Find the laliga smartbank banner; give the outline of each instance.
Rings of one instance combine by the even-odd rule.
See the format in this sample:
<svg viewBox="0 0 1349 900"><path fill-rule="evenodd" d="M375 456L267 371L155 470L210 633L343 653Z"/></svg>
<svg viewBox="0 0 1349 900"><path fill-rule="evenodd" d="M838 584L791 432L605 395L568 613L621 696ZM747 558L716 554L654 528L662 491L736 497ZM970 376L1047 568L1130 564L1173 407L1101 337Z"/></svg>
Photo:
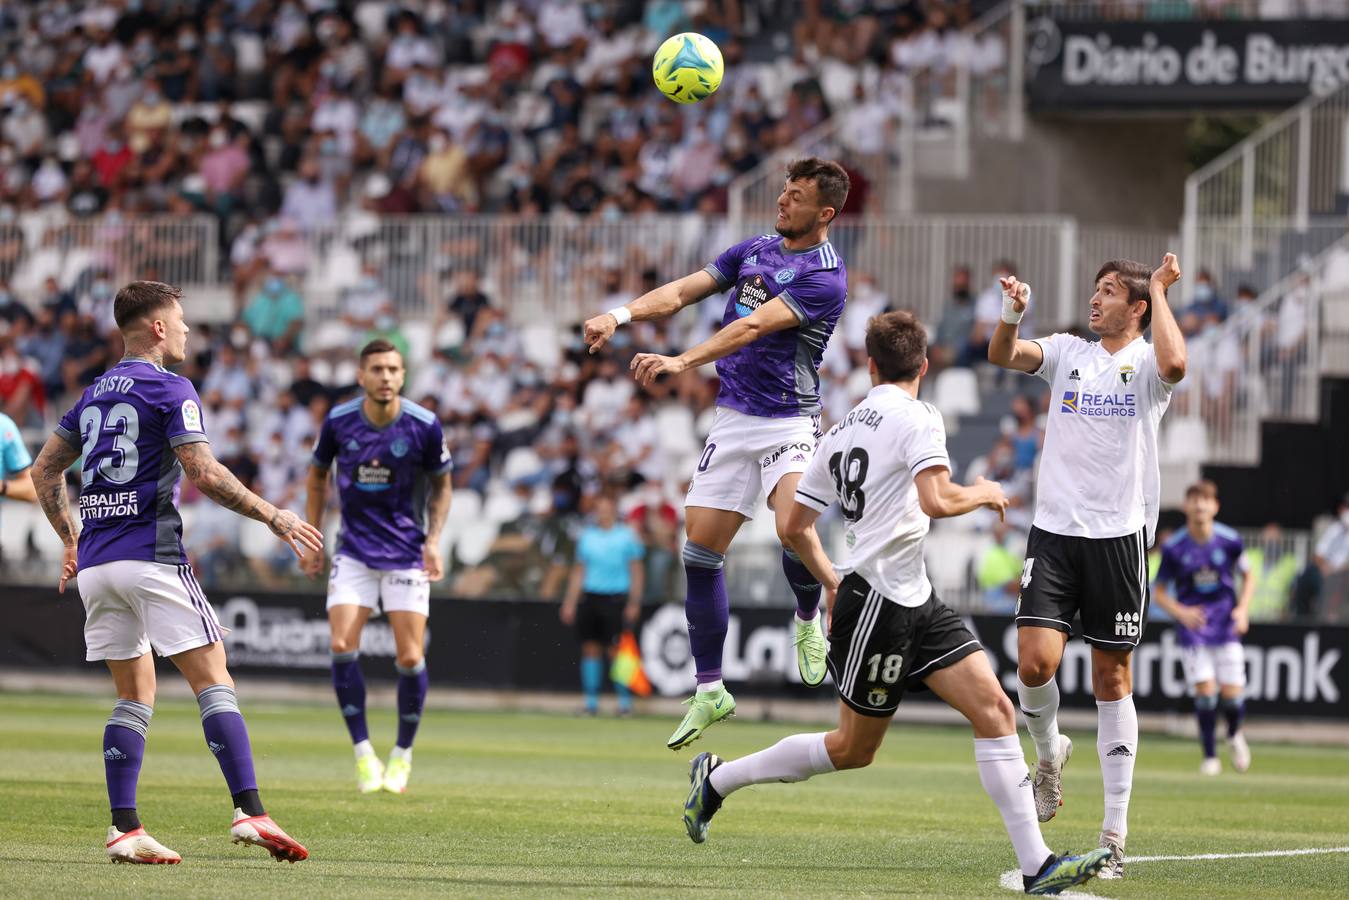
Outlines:
<svg viewBox="0 0 1349 900"><path fill-rule="evenodd" d="M1026 89L1031 108L1045 113L1057 110L1096 111L1222 107L1284 108L1312 94L1326 94L1349 82L1349 19L1301 20L1107 22L1067 20L1040 17L1028 22L1026 48Z"/></svg>
<svg viewBox="0 0 1349 900"><path fill-rule="evenodd" d="M558 604L533 601L433 599L426 660L433 681L447 686L541 691L578 690L578 648L573 632L558 621ZM1253 713L1294 717L1349 718L1349 627L1255 624L1245 643L1249 701ZM236 675L325 680L329 670L328 637L323 595L303 593L216 592L211 598L222 624L231 630L224 640ZM56 594L53 588L3 586L7 624L0 632L0 667L39 669L103 669L83 662L83 610L77 596ZM737 695L832 700L831 686L810 690L799 683L791 632L791 610L733 609L722 670ZM694 678L682 605L671 604L645 609L638 639L647 676L658 694L681 698L692 690ZM1189 710L1180 652L1171 626L1148 622L1134 662L1135 698L1144 711ZM983 645L1005 686L1015 691L1016 628L1007 617L975 616L965 619ZM1091 706L1089 648L1076 637L1068 645L1058 678L1065 706ZM375 618L366 626L361 647L367 679L394 678L394 643L385 618ZM923 691L905 702L927 702L932 696Z"/></svg>

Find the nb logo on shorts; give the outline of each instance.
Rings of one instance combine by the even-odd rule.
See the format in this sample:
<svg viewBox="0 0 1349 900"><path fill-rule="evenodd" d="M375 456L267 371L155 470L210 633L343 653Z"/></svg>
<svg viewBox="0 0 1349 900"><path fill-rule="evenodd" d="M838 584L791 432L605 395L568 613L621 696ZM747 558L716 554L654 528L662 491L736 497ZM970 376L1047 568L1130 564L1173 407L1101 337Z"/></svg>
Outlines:
<svg viewBox="0 0 1349 900"><path fill-rule="evenodd" d="M1140 636L1141 613L1136 612L1132 613L1116 613L1115 632L1116 636L1123 636L1133 638Z"/></svg>

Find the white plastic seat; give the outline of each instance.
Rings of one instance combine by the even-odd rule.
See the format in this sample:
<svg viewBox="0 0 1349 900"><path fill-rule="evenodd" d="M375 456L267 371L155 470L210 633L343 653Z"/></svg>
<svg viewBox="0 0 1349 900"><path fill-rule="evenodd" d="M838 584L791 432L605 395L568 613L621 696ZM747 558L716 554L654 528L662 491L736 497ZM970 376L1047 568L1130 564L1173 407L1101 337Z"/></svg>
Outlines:
<svg viewBox="0 0 1349 900"><path fill-rule="evenodd" d="M972 369L952 367L944 370L937 376L933 393L933 403L947 420L948 430L956 417L964 415L974 415L981 411L977 377Z"/></svg>

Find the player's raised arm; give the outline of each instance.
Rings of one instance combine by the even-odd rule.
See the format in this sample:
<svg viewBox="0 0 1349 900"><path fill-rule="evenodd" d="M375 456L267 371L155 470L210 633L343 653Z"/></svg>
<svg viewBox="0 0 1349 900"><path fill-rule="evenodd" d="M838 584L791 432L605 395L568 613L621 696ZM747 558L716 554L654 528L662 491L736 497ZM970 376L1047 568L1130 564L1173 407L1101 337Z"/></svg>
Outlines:
<svg viewBox="0 0 1349 900"><path fill-rule="evenodd" d="M980 507L987 507L996 511L1002 519L1009 502L1000 484L979 477L973 485L963 486L951 481L949 469L941 465L921 470L914 478L922 511L931 518L945 518L963 515Z"/></svg>
<svg viewBox="0 0 1349 900"><path fill-rule="evenodd" d="M764 335L798 326L802 323L796 312L781 298L774 298L748 316L731 322L706 340L676 357L653 354L637 354L629 364L638 383L648 387L661 374L676 374L720 359L748 345Z"/></svg>
<svg viewBox="0 0 1349 900"><path fill-rule="evenodd" d="M1157 363L1158 372L1163 380L1169 384L1176 384L1184 378L1187 362L1184 337L1169 305L1166 293L1168 288L1182 276L1175 253L1166 253L1162 263L1152 274L1149 286L1149 293L1152 315L1151 321L1152 341Z"/></svg>
<svg viewBox="0 0 1349 900"><path fill-rule="evenodd" d="M77 574L77 560L76 547L77 529L70 511L64 473L81 455L80 449L72 445L59 435L51 435L45 444L32 468L32 480L37 500L51 525L63 543L63 561L58 590L63 593L67 581Z"/></svg>
<svg viewBox="0 0 1349 900"><path fill-rule="evenodd" d="M1030 373L1036 372L1043 363L1043 352L1036 342L1018 338L1019 324L1029 304L1030 287L1013 276L1000 278L1003 291L1003 309L1002 316L990 339L987 354L989 361L1000 367Z"/></svg>
<svg viewBox="0 0 1349 900"><path fill-rule="evenodd" d="M213 455L208 444L204 440L178 445L173 449L186 475L201 492L223 507L266 524L275 535L289 545L297 555L303 557L303 547L319 554L324 548L323 537L319 529L304 521L292 511L279 509L248 489L223 465Z"/></svg>
<svg viewBox="0 0 1349 900"><path fill-rule="evenodd" d="M618 327L631 321L659 320L671 316L686 306L699 302L721 289L716 279L705 269L661 286L639 297L627 304L591 318L584 323L584 341L592 354L598 352L612 337Z"/></svg>

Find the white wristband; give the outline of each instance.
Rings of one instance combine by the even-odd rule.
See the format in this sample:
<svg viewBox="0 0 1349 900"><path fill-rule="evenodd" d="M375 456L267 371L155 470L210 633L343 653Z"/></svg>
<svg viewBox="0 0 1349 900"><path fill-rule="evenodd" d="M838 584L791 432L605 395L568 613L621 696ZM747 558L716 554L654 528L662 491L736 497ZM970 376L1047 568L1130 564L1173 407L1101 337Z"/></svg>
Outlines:
<svg viewBox="0 0 1349 900"><path fill-rule="evenodd" d="M1024 309L1019 312L1014 309L1015 299L1004 294L1002 301L1001 321L1007 324L1015 325L1020 323L1024 315Z"/></svg>
<svg viewBox="0 0 1349 900"><path fill-rule="evenodd" d="M612 316L616 321L618 326L624 325L630 322L632 318L632 312L625 306L620 306L609 310L607 314Z"/></svg>

